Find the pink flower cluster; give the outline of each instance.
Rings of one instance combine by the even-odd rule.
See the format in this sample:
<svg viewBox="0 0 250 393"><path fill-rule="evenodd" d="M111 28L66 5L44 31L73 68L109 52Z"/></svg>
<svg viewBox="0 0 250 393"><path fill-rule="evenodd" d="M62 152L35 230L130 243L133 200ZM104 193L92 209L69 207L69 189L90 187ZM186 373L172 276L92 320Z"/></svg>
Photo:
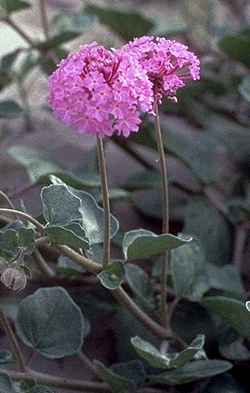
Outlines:
<svg viewBox="0 0 250 393"><path fill-rule="evenodd" d="M126 53L119 55L110 51L99 45L94 43L83 46L80 51L69 56L61 62L58 68L51 76L49 80L49 102L55 113L60 120L76 129L80 133L85 133L103 136L110 136L115 133L127 136L132 132L138 131L140 122L140 113L151 111L153 100L152 85L138 62L133 62L132 56Z"/></svg>
<svg viewBox="0 0 250 393"><path fill-rule="evenodd" d="M154 37L145 37L136 38L123 47L119 52L128 53L138 60L153 85L155 101L160 102L164 96L176 99L176 93L178 89L184 87L187 81L200 79L200 63L198 59L193 53L189 51L187 46L173 40L168 40L164 38Z"/></svg>
<svg viewBox="0 0 250 393"><path fill-rule="evenodd" d="M171 97L175 96L177 90L185 85L188 79L199 79L199 61L195 55L187 49L185 45L162 38L144 37L135 40L115 51L110 51L95 43L83 46L80 51L70 55L60 63L57 69L49 78L49 102L56 116L66 124L71 126L80 133L85 133L102 136L106 135L121 134L127 137L131 132L138 132L142 113L153 113L154 104L161 101L163 96Z"/></svg>

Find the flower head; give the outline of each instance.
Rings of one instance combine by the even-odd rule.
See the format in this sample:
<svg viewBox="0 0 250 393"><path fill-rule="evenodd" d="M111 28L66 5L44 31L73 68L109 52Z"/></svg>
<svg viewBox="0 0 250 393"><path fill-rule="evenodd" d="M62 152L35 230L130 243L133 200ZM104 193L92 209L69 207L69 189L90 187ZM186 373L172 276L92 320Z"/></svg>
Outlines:
<svg viewBox="0 0 250 393"><path fill-rule="evenodd" d="M164 96L176 99L175 95L178 89L184 87L188 80L195 80L199 79L200 71L200 63L198 58L190 51L189 51L187 46L172 40L156 37L149 37L145 36L140 38L136 38L121 48L120 52L129 54L139 61L153 85L154 95L155 100L159 103Z"/></svg>
<svg viewBox="0 0 250 393"><path fill-rule="evenodd" d="M12 267L8 267L2 272L1 277L1 281L6 287L15 291L19 291L24 289L26 287L27 281L27 277L24 271L20 269Z"/></svg>
<svg viewBox="0 0 250 393"><path fill-rule="evenodd" d="M49 102L54 112L59 119L79 132L102 136L106 135L110 136L115 133L127 136L132 132L138 132L141 112L146 112L152 110L153 96L152 85L139 63L133 59L129 53L124 52L119 54L106 49L95 42L84 46L77 52L70 55L60 63L55 72L49 78Z"/></svg>

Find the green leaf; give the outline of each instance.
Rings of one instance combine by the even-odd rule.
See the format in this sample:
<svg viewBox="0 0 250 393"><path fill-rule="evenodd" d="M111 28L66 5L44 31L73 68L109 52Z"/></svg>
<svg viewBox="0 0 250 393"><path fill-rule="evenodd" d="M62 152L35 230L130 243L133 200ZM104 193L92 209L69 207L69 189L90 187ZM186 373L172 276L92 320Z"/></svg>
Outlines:
<svg viewBox="0 0 250 393"><path fill-rule="evenodd" d="M104 287L108 289L113 290L119 287L124 279L125 271L123 263L119 262L115 262L108 264L102 271L102 272L98 274L98 277L101 283Z"/></svg>
<svg viewBox="0 0 250 393"><path fill-rule="evenodd" d="M230 362L218 360L197 360L187 364L183 367L175 370L167 371L159 375L150 377L150 381L153 383L157 383L169 385L180 385L194 381L204 378L209 378L219 374L221 374L231 369L232 365Z"/></svg>
<svg viewBox="0 0 250 393"><path fill-rule="evenodd" d="M100 178L98 174L94 173L85 173L81 175L81 178L77 177L70 173L64 172L60 172L62 173L51 173L45 176L40 178L38 181L40 184L44 184L46 181L46 184L50 183L55 184L65 184L73 188L80 189L91 188L95 188L100 187Z"/></svg>
<svg viewBox="0 0 250 393"><path fill-rule="evenodd" d="M174 311L172 318L171 325L174 332L179 336L186 342L190 342L194 337L198 336L201 332L205 335L208 348L211 346L214 341L217 334L215 323L211 315L207 309L199 303L182 299L178 304Z"/></svg>
<svg viewBox="0 0 250 393"><path fill-rule="evenodd" d="M165 369L174 368L178 368L183 366L190 361L202 350L204 345L205 339L203 335L199 335L191 342L189 346L179 353L169 353L163 354L155 347L153 345L137 336L132 338L131 341L132 344L139 356L140 356L148 362L151 367Z"/></svg>
<svg viewBox="0 0 250 393"><path fill-rule="evenodd" d="M74 222L78 222L81 226L89 243L90 246L97 243L102 243L104 239L104 229L105 225L104 220L104 210L100 207L98 205L94 197L90 194L84 191L78 190L68 186L60 181L60 183L51 185L42 189L41 195L43 206L43 212L45 220L51 225L65 226L67 224ZM116 234L119 228L119 224L115 217L111 214L111 238Z"/></svg>
<svg viewBox="0 0 250 393"><path fill-rule="evenodd" d="M70 187L70 191L77 197L80 199L81 203L80 212L82 217L81 224L84 229L85 233L90 245L104 242L104 232L105 228L104 217L104 209L99 206L96 201L94 197L90 194L86 192L74 189ZM119 229L119 223L115 217L111 213L111 234L110 232L111 239L115 236Z"/></svg>
<svg viewBox="0 0 250 393"><path fill-rule="evenodd" d="M14 387L13 383L8 375L3 373L0 373L0 393L16 393L16 391Z"/></svg>
<svg viewBox="0 0 250 393"><path fill-rule="evenodd" d="M150 343L144 340L137 336L131 339L131 343L134 348L139 356L146 360L149 365L155 368L165 369L170 367L170 358L165 355L161 354L161 352L154 346Z"/></svg>
<svg viewBox="0 0 250 393"><path fill-rule="evenodd" d="M151 20L137 12L133 11L128 11L106 7L104 8L94 5L89 5L85 8L85 12L90 15L96 15L100 21L100 22L108 26L113 32L118 33L125 41L130 40L137 36L147 35L154 26L154 24Z"/></svg>
<svg viewBox="0 0 250 393"><path fill-rule="evenodd" d="M32 348L47 358L55 359L76 354L79 352L83 344L84 320L81 310L73 301L66 291L62 288L58 287L46 288L39 289L33 294L27 297L20 303L16 323L17 332L21 340L28 346Z"/></svg>
<svg viewBox="0 0 250 393"><path fill-rule="evenodd" d="M13 259L17 256L19 248L32 248L35 244L35 233L33 229L29 228L25 228L25 227L21 222L21 227L16 226L16 229L14 225L7 225L0 233L0 256L7 259Z"/></svg>
<svg viewBox="0 0 250 393"><path fill-rule="evenodd" d="M55 225L50 226L50 225L45 228L45 232L48 237L49 241L54 245L67 245L75 249L83 248L84 249L88 247L88 241L85 236L85 232L79 223L74 222L63 226Z"/></svg>
<svg viewBox="0 0 250 393"><path fill-rule="evenodd" d="M131 264L129 263L125 265L125 274L126 280L130 288L136 297L136 300L140 302L146 309L152 310L155 308L154 299L154 293L151 282L150 282L149 278L144 269L143 269L137 265Z"/></svg>
<svg viewBox="0 0 250 393"><path fill-rule="evenodd" d="M246 76L241 82L239 86L239 91L242 96L249 102L250 102L250 76Z"/></svg>
<svg viewBox="0 0 250 393"><path fill-rule="evenodd" d="M23 109L14 101L10 100L5 100L7 101L1 101L0 104L0 118L12 119L15 118L19 116L23 113Z"/></svg>
<svg viewBox="0 0 250 393"><path fill-rule="evenodd" d="M17 235L18 247L27 248L32 248L35 244L35 231L31 228L21 228L17 231Z"/></svg>
<svg viewBox="0 0 250 393"><path fill-rule="evenodd" d="M188 233L197 237L200 241L206 257L207 262L217 265L225 265L231 261L231 253L232 231L230 225L224 216L213 206L203 198L198 197L193 199L187 206L185 210L185 224L183 230L184 233Z"/></svg>
<svg viewBox="0 0 250 393"><path fill-rule="evenodd" d="M7 14L10 14L14 12L21 11L25 9L30 7L30 5L27 1L21 0L0 0L0 12L2 8Z"/></svg>
<svg viewBox="0 0 250 393"><path fill-rule="evenodd" d="M57 172L61 170L59 166L51 161L47 154L41 153L33 149L23 146L19 145L17 146L13 146L8 149L8 154L19 163L24 166L27 172L32 183L37 182L40 177L46 175L50 173Z"/></svg>
<svg viewBox="0 0 250 393"><path fill-rule="evenodd" d="M63 226L76 221L80 221L82 217L80 212L81 204L81 200L77 196L73 194L67 186L63 184L58 184L56 185L51 185L42 189L41 193L41 197L43 208L43 215L46 221L51 225L59 226Z"/></svg>
<svg viewBox="0 0 250 393"><path fill-rule="evenodd" d="M101 264L102 264L103 260L103 245L100 243L96 244L94 244L90 246L89 247L86 251L86 256L91 259Z"/></svg>
<svg viewBox="0 0 250 393"><path fill-rule="evenodd" d="M203 346L204 348L205 340L205 336L203 335L198 335L189 345L189 346L179 353L169 354L170 358L171 356L170 368L179 368L184 366L185 364L198 357L204 357Z"/></svg>
<svg viewBox="0 0 250 393"><path fill-rule="evenodd" d="M210 287L206 270L206 263L204 254L199 243L195 239L192 242L176 249L171 252L171 265L172 279L175 292L177 296L182 297L187 297L193 300L200 300L204 294Z"/></svg>
<svg viewBox="0 0 250 393"><path fill-rule="evenodd" d="M12 67L16 60L18 55L20 54L20 50L19 49L15 49L15 50L9 53L8 53L1 58L0 65L0 72L10 73Z"/></svg>
<svg viewBox="0 0 250 393"><path fill-rule="evenodd" d="M125 376L121 375L110 368L105 367L102 363L98 361L94 361L94 364L100 377L102 378L102 380L110 385L111 389L113 393L130 393L135 392L136 385L133 380L131 380Z"/></svg>
<svg viewBox="0 0 250 393"><path fill-rule="evenodd" d="M157 235L150 231L142 229L132 230L125 233L123 241L123 251L125 258L129 260L132 259L148 258L149 257L162 254L168 250L171 250L178 247L183 245L192 240L192 237L187 237L175 236L171 234L167 234Z"/></svg>
<svg viewBox="0 0 250 393"><path fill-rule="evenodd" d="M12 229L6 229L8 230L0 231L0 256L7 259L11 259L15 257L17 255L18 249L17 231L16 231Z"/></svg>
<svg viewBox="0 0 250 393"><path fill-rule="evenodd" d="M212 288L225 291L229 293L232 292L232 293L241 294L243 293L243 287L239 271L235 266L231 265L226 265L222 267L218 267L211 264L207 264L206 268L208 275L210 286Z"/></svg>
<svg viewBox="0 0 250 393"><path fill-rule="evenodd" d="M75 31L65 31L50 38L46 41L37 43L36 46L36 48L45 50L49 50L59 46L68 42L78 37L79 35L79 33Z"/></svg>
<svg viewBox="0 0 250 393"><path fill-rule="evenodd" d="M249 50L250 42L250 32L248 31L244 31L246 32L241 32L238 34L227 36L221 39L218 43L219 48L230 57L234 60L238 61L242 63L248 67L250 67L250 54Z"/></svg>
<svg viewBox="0 0 250 393"><path fill-rule="evenodd" d="M247 309L245 304L241 301L221 296L214 296L212 297L207 297L203 299L203 303L210 311L219 315L222 319L225 322L235 329L240 335L246 338L250 338L250 313Z"/></svg>

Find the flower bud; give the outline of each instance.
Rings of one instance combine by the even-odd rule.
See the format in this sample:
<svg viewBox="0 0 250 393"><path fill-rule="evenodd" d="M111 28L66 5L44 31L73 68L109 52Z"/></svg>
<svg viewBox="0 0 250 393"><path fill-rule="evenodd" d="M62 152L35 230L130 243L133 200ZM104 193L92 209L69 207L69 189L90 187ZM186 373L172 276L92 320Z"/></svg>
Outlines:
<svg viewBox="0 0 250 393"><path fill-rule="evenodd" d="M6 268L3 272L1 276L1 281L6 287L15 291L19 291L24 289L26 286L27 282L27 278L25 272L16 268Z"/></svg>

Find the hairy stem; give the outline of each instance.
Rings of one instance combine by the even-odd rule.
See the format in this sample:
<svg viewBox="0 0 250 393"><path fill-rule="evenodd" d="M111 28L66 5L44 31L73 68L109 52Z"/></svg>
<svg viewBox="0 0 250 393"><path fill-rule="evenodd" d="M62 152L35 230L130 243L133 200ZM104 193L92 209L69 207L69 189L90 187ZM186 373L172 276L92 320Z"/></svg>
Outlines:
<svg viewBox="0 0 250 393"><path fill-rule="evenodd" d="M155 124L156 137L157 143L157 147L159 155L160 164L160 168L162 187L162 233L169 233L169 202L168 181L167 164L165 154L164 146L161 129L158 105L156 103L155 108L156 115ZM168 317L167 294L167 286L168 270L170 262L170 252L167 251L162 261L161 276L161 302L160 307L161 321L163 326L168 327Z"/></svg>
<svg viewBox="0 0 250 393"><path fill-rule="evenodd" d="M15 334L8 319L5 314L1 309L0 311L0 321L11 346L11 349L16 359L18 367L19 370L23 372L26 370L25 362L23 354L18 342Z"/></svg>
<svg viewBox="0 0 250 393"><path fill-rule="evenodd" d="M40 0L39 5L40 5L40 9L41 21L45 38L48 39L49 37L49 25L48 21L47 4L47 0Z"/></svg>
<svg viewBox="0 0 250 393"><path fill-rule="evenodd" d="M101 180L102 194L104 213L105 228L104 237L104 245L103 262L103 266L107 265L110 261L110 246L111 224L111 216L110 212L109 193L108 186L107 171L105 155L104 148L103 140L101 137L97 137L97 147L98 161Z"/></svg>

